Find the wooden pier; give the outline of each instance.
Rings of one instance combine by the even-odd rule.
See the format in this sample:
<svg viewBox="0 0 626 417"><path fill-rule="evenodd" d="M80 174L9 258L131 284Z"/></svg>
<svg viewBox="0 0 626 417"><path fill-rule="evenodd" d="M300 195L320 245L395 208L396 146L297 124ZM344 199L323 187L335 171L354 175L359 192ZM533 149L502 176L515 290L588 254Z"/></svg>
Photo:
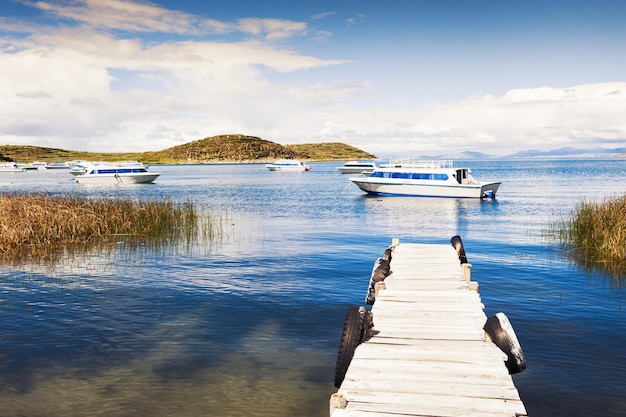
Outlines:
<svg viewBox="0 0 626 417"><path fill-rule="evenodd" d="M383 280L372 278L369 285L377 287L371 312L360 306L360 311L370 322L362 339L354 349L349 365L336 384L340 389L330 397L330 414L334 417L436 416L454 417L490 416L526 416L526 411L505 363L509 356L494 343L484 329L487 318L483 310L477 283L470 280L471 264L460 262L459 249L447 244L415 244L401 243L395 239L390 250L390 272Z"/></svg>

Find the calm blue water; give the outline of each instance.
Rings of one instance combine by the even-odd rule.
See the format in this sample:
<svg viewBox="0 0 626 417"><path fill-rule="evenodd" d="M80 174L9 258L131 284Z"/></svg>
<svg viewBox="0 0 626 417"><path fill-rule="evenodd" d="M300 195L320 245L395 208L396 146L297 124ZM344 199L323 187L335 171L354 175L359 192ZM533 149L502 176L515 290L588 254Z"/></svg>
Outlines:
<svg viewBox="0 0 626 417"><path fill-rule="evenodd" d="M468 163L478 179L503 181L496 201L366 196L335 170L339 163L312 163L312 171L304 173L275 173L259 165L153 166L151 170L163 173L154 184L134 186L86 186L73 183L69 173L61 171L0 173L2 192L31 192L191 200L219 216L223 239L184 247L126 249L123 243L109 251L67 255L55 265L6 265L0 267L0 417L75 416L328 416L328 397L337 390L333 387L335 360L347 305L363 305L373 263L396 236L403 241L448 244L451 236L461 234L488 316L502 310L510 319L524 350L529 369L513 378L532 417L573 415L626 416L626 291L624 281L577 268L562 253L549 231L552 224L570 214L579 201L600 200L625 193L626 160L586 160L474 161Z"/></svg>

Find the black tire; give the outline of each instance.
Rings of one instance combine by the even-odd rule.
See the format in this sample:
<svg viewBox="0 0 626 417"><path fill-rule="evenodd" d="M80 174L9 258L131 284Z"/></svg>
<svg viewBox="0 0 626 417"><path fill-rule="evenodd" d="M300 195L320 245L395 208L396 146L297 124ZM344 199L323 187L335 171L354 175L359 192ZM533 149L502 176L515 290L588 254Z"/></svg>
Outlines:
<svg viewBox="0 0 626 417"><path fill-rule="evenodd" d="M510 323L507 317L504 313L498 313L488 318L485 324L484 329L494 343L507 355L506 366L510 374L515 374L521 372L526 369L527 364L520 344Z"/></svg>
<svg viewBox="0 0 626 417"><path fill-rule="evenodd" d="M461 237L457 235L451 238L451 243L457 252L457 254L459 258L460 263L463 264L468 263L468 262L462 241Z"/></svg>
<svg viewBox="0 0 626 417"><path fill-rule="evenodd" d="M357 306L350 306L346 313L341 341L338 352L335 371L335 387L339 388L343 381L354 354L355 348L362 342L366 330L363 316L360 311L361 307Z"/></svg>

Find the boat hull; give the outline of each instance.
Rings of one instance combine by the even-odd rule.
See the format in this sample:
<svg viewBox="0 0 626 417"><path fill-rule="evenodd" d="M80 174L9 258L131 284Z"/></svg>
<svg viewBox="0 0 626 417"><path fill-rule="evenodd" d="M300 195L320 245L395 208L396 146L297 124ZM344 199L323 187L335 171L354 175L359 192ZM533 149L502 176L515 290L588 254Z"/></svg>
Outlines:
<svg viewBox="0 0 626 417"><path fill-rule="evenodd" d="M139 173L125 174L122 173L118 174L99 174L93 175L85 174L75 176L75 182L85 184L129 184L152 183L161 173Z"/></svg>
<svg viewBox="0 0 626 417"><path fill-rule="evenodd" d="M364 178L350 178L350 181L368 194L381 195L415 196L426 197L467 198L494 198L501 183L461 184L456 185L440 184L422 184L413 182L399 183L392 183L381 181L374 181L369 177Z"/></svg>
<svg viewBox="0 0 626 417"><path fill-rule="evenodd" d="M304 172L307 168L303 166L267 166L267 167L270 171L289 172Z"/></svg>

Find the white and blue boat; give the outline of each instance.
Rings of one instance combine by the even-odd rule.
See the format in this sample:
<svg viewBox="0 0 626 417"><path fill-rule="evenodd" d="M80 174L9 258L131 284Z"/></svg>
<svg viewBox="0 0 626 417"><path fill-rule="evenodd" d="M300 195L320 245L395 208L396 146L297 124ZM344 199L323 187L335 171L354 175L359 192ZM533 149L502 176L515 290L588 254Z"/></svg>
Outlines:
<svg viewBox="0 0 626 417"><path fill-rule="evenodd" d="M361 189L369 194L380 195L394 195L432 197L470 198L494 198L501 182L480 182L471 175L471 170L465 167L455 168L451 160L440 161L412 160L400 160L381 165L371 175L363 177L352 177L348 179Z"/></svg>
<svg viewBox="0 0 626 417"><path fill-rule="evenodd" d="M161 173L157 173L149 172L147 167L139 163L133 163L129 164L121 163L117 164L97 162L98 163L86 164L83 166L84 172L75 174L75 182L85 184L127 184L150 183L154 181Z"/></svg>
<svg viewBox="0 0 626 417"><path fill-rule="evenodd" d="M280 159L271 164L266 164L266 167L271 171L296 172L310 171L311 168L303 162L298 160L288 159Z"/></svg>

